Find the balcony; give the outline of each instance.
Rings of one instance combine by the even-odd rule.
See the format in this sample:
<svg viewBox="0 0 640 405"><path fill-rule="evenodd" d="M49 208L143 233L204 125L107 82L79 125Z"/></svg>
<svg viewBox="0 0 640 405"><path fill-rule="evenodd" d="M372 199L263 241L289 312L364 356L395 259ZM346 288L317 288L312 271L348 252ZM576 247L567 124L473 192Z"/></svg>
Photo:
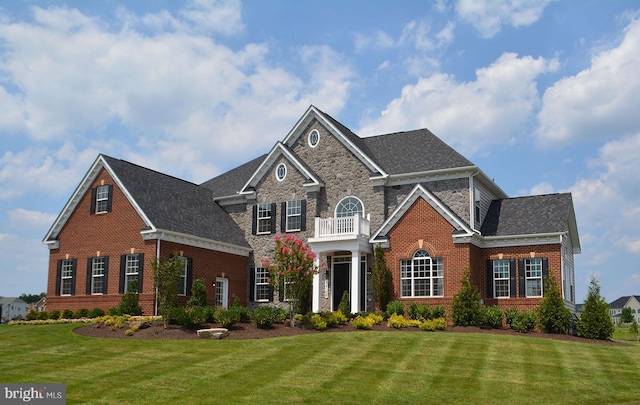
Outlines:
<svg viewBox="0 0 640 405"><path fill-rule="evenodd" d="M362 238L367 239L370 237L370 221L357 215L351 217L331 218L315 218L314 240L345 240Z"/></svg>

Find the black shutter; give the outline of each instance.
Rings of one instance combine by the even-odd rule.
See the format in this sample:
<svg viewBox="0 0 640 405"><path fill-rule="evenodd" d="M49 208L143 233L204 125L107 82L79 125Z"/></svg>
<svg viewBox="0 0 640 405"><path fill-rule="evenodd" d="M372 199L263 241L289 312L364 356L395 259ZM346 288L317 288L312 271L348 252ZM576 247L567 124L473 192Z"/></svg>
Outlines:
<svg viewBox="0 0 640 405"><path fill-rule="evenodd" d="M257 233L257 205L254 205L252 208L252 235L256 235Z"/></svg>
<svg viewBox="0 0 640 405"><path fill-rule="evenodd" d="M280 284L278 290L278 299L280 303L284 302L284 281L282 280L281 279Z"/></svg>
<svg viewBox="0 0 640 405"><path fill-rule="evenodd" d="M493 261L491 260L487 260L486 268L487 286L487 297L490 298L494 298L494 294L493 287L494 286Z"/></svg>
<svg viewBox="0 0 640 405"><path fill-rule="evenodd" d="M55 294L56 296L60 296L61 292L61 276L62 264L62 260L58 260L57 263L56 275Z"/></svg>
<svg viewBox="0 0 640 405"><path fill-rule="evenodd" d="M271 206L271 227L270 232L271 234L276 233L276 203L272 203Z"/></svg>
<svg viewBox="0 0 640 405"><path fill-rule="evenodd" d="M510 259L512 260L509 260L510 280L510 297L515 299L516 295L516 264L514 259Z"/></svg>
<svg viewBox="0 0 640 405"><path fill-rule="evenodd" d="M109 257L105 255L104 260L104 267L103 286L102 293L105 294L109 293L108 292L108 273Z"/></svg>
<svg viewBox="0 0 640 405"><path fill-rule="evenodd" d="M107 203L106 210L107 212L111 212L112 208L112 201L113 189L113 185L109 185L107 186L108 190Z"/></svg>
<svg viewBox="0 0 640 405"><path fill-rule="evenodd" d="M95 214L96 206L96 200L97 192L97 188L93 188L91 191L90 213L91 215Z"/></svg>
<svg viewBox="0 0 640 405"><path fill-rule="evenodd" d="M87 261L87 267L86 288L86 295L91 295L92 291L91 292L92 276L92 268L93 258L88 258Z"/></svg>
<svg viewBox="0 0 640 405"><path fill-rule="evenodd" d="M518 262L518 266L519 296L521 297L525 297L526 295L525 276L524 259L519 259Z"/></svg>
<svg viewBox="0 0 640 405"><path fill-rule="evenodd" d="M142 254L138 254L139 263L138 274L138 293L142 293L142 289L144 264L144 254L140 253Z"/></svg>
<svg viewBox="0 0 640 405"><path fill-rule="evenodd" d="M71 295L75 295L76 276L77 272L76 270L77 268L77 259L72 259L72 276L71 291Z"/></svg>
<svg viewBox="0 0 640 405"><path fill-rule="evenodd" d="M548 258L542 258L542 283L543 287L542 289L543 293L543 297L545 294L545 288L547 281L549 277L548 264Z"/></svg>
<svg viewBox="0 0 640 405"><path fill-rule="evenodd" d="M188 259L187 257L187 263L186 284L186 295L189 296L192 294L193 271L193 260L190 256Z"/></svg>
<svg viewBox="0 0 640 405"><path fill-rule="evenodd" d="M125 290L125 277L126 259L127 255L125 254L126 255L121 255L120 264L119 285L119 293L123 295L126 291Z"/></svg>
<svg viewBox="0 0 640 405"><path fill-rule="evenodd" d="M253 302L255 301L255 273L256 269L254 267L250 267L249 272L249 297L248 301Z"/></svg>
<svg viewBox="0 0 640 405"><path fill-rule="evenodd" d="M306 231L306 200L301 200L301 226L300 230L302 231Z"/></svg>
<svg viewBox="0 0 640 405"><path fill-rule="evenodd" d="M281 216L280 214L281 220L281 226L280 224L281 233L285 233L287 230L286 226L287 208L287 203L282 201L281 206Z"/></svg>

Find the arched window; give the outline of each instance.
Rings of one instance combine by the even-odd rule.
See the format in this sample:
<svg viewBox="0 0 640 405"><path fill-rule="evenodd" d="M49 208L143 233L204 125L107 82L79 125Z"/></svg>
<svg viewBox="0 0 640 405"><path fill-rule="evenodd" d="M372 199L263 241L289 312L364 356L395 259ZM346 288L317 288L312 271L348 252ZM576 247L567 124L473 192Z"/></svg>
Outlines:
<svg viewBox="0 0 640 405"><path fill-rule="evenodd" d="M401 260L401 297L440 297L444 296L443 280L443 262L442 258L432 258L426 250L422 249L415 252L412 259L405 259Z"/></svg>
<svg viewBox="0 0 640 405"><path fill-rule="evenodd" d="M362 202L358 198L351 196L344 198L337 204L335 214L336 218L347 217L351 217L357 214L363 217L364 215L364 210Z"/></svg>

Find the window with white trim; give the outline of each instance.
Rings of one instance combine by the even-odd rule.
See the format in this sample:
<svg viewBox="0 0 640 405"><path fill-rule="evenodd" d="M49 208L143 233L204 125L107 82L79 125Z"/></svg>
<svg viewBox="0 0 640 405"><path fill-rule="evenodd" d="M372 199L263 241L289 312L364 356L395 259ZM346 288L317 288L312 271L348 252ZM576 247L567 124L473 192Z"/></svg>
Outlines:
<svg viewBox="0 0 640 405"><path fill-rule="evenodd" d="M302 207L302 200L291 200L286 202L286 232L301 231Z"/></svg>
<svg viewBox="0 0 640 405"><path fill-rule="evenodd" d="M254 301L259 302L266 302L270 301L269 273L268 269L264 268L255 268L255 292Z"/></svg>
<svg viewBox="0 0 640 405"><path fill-rule="evenodd" d="M181 271L177 286L177 294L180 296L185 296L187 293L187 281L188 259L182 256L178 256L173 259L179 262L181 267Z"/></svg>
<svg viewBox="0 0 640 405"><path fill-rule="evenodd" d="M351 217L355 215L364 216L364 210L362 202L358 198L353 196L349 196L344 198L337 204L335 214L336 218L347 217Z"/></svg>
<svg viewBox="0 0 640 405"><path fill-rule="evenodd" d="M276 171L276 178L278 181L282 181L286 178L287 172L287 168L285 164L283 163L281 163L277 166Z"/></svg>
<svg viewBox="0 0 640 405"><path fill-rule="evenodd" d="M72 295L73 291L74 275L74 261L69 259L65 260L62 260L61 269L60 291L60 295Z"/></svg>
<svg viewBox="0 0 640 405"><path fill-rule="evenodd" d="M257 234L268 234L272 232L271 226L272 222L272 217L275 213L272 210L272 203L262 203L257 205Z"/></svg>
<svg viewBox="0 0 640 405"><path fill-rule="evenodd" d="M108 212L109 200L110 199L109 186L107 185L97 186L95 206L95 213L104 213Z"/></svg>
<svg viewBox="0 0 640 405"><path fill-rule="evenodd" d="M308 144L313 148L314 148L318 145L320 136L318 130L314 129L309 132L308 137Z"/></svg>
<svg viewBox="0 0 640 405"><path fill-rule="evenodd" d="M102 294L106 293L105 277L106 265L106 257L96 257L92 259L91 290L91 294Z"/></svg>
<svg viewBox="0 0 640 405"><path fill-rule="evenodd" d="M510 267L509 260L493 260L493 274L494 298L501 298L510 297Z"/></svg>
<svg viewBox="0 0 640 405"><path fill-rule="evenodd" d="M139 277L140 261L140 255L136 254L130 254L126 256L125 273L125 279L124 292L129 291L129 286L134 280L137 282ZM140 289L141 285L137 287Z"/></svg>
<svg viewBox="0 0 640 405"><path fill-rule="evenodd" d="M401 297L440 297L444 296L443 279L443 262L442 258L432 258L426 250L421 249L416 251L412 259L403 259L400 264L401 276Z"/></svg>
<svg viewBox="0 0 640 405"><path fill-rule="evenodd" d="M526 297L543 297L543 266L541 258L532 258L524 260L525 272Z"/></svg>
<svg viewBox="0 0 640 405"><path fill-rule="evenodd" d="M215 304L216 307L222 307L226 309L228 306L228 290L229 280L226 278L222 278L218 277L217 279L216 277Z"/></svg>

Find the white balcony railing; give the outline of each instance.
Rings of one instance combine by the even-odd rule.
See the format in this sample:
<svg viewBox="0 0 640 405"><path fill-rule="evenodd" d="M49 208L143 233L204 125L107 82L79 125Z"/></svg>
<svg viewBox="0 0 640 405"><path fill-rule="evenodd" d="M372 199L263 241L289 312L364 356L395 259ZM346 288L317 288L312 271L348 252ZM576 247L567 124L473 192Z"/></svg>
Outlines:
<svg viewBox="0 0 640 405"><path fill-rule="evenodd" d="M357 215L351 217L331 218L315 218L315 225L314 238L337 238L349 236L353 236L370 237L370 221Z"/></svg>

